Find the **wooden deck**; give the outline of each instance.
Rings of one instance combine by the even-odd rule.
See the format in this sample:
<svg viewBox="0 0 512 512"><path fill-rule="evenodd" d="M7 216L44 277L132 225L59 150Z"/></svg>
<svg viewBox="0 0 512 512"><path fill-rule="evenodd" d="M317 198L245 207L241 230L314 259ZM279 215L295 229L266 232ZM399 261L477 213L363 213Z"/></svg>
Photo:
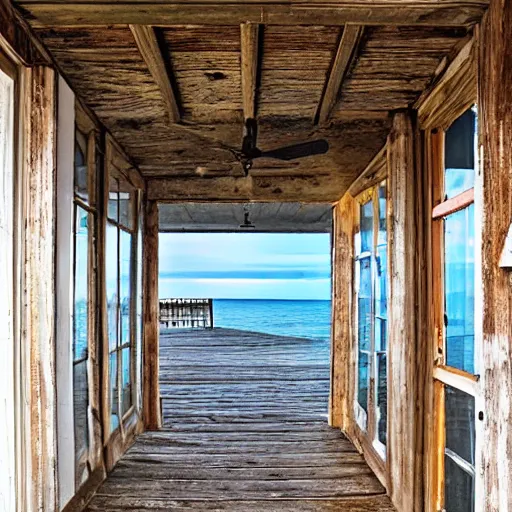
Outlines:
<svg viewBox="0 0 512 512"><path fill-rule="evenodd" d="M164 332L161 337L161 359L160 376L165 426L163 431L143 434L120 462L96 495L87 510L108 512L161 510L176 511L299 511L388 512L394 510L377 479L348 440L337 430L327 427L327 403L329 387L329 344L325 342L275 336L224 329Z"/></svg>

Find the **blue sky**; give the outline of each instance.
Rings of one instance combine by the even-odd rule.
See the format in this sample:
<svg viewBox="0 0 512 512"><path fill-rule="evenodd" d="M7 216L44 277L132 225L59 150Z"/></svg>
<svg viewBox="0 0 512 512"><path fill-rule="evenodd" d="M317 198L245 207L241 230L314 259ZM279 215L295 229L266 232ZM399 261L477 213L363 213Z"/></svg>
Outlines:
<svg viewBox="0 0 512 512"><path fill-rule="evenodd" d="M159 255L160 265L159 298L180 297L254 299L319 299L328 300L330 296L330 238L328 234L302 234L214 233L206 234L184 233L169 234L161 233Z"/></svg>

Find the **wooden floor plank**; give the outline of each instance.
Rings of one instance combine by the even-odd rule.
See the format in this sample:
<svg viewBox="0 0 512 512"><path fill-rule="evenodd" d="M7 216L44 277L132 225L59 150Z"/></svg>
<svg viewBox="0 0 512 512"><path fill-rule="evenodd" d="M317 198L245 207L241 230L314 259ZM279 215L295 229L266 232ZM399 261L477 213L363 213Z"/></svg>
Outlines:
<svg viewBox="0 0 512 512"><path fill-rule="evenodd" d="M285 337L225 329L192 331L164 331L161 336L160 357L160 381L164 426L161 431L143 433L124 456L88 506L90 512L106 512L164 510L169 511L278 512L390 512L394 510L382 486L353 446L340 431L327 426L327 403L329 392L329 342Z"/></svg>

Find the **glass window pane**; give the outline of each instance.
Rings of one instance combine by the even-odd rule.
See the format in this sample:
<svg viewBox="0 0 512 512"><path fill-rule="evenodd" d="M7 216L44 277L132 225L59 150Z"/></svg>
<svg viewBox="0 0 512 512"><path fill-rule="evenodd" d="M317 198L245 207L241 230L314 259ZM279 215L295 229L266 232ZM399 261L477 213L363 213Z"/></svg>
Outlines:
<svg viewBox="0 0 512 512"><path fill-rule="evenodd" d="M87 419L88 397L88 386L87 359L73 365L73 377L74 409L74 423L75 445L75 450L78 459L81 453L88 451L88 423Z"/></svg>
<svg viewBox="0 0 512 512"><path fill-rule="evenodd" d="M118 227L107 222L106 233L106 249L105 253L106 263L106 284L107 306L107 320L109 349L112 350L117 347L118 343L119 312L118 307Z"/></svg>
<svg viewBox="0 0 512 512"><path fill-rule="evenodd" d="M386 185L384 184L378 189L379 203L379 226L377 246L376 261L375 298L374 344L376 367L375 371L376 393L376 406L377 438L381 443L386 444L387 432L387 359L386 353L387 349L387 284L388 280L387 261L387 214Z"/></svg>
<svg viewBox="0 0 512 512"><path fill-rule="evenodd" d="M475 138L477 133L476 124L476 113L474 109L469 109L453 123L447 131L445 139L445 193L448 199L474 187L475 171Z"/></svg>
<svg viewBox="0 0 512 512"><path fill-rule="evenodd" d="M473 396L449 386L445 386L445 418L446 440L446 448L450 450L471 464L475 464L475 401Z"/></svg>
<svg viewBox="0 0 512 512"><path fill-rule="evenodd" d="M366 257L358 261L359 271L358 307L358 339L359 349L368 351L371 347L371 290L372 286L371 279L371 257Z"/></svg>
<svg viewBox="0 0 512 512"><path fill-rule="evenodd" d="M368 353L359 351L358 356L358 402L363 409L368 413L368 402L369 380L369 360Z"/></svg>
<svg viewBox="0 0 512 512"><path fill-rule="evenodd" d="M123 345L130 342L131 328L131 267L132 235L120 229L120 297L121 319L121 344Z"/></svg>
<svg viewBox="0 0 512 512"><path fill-rule="evenodd" d="M108 206L107 217L117 222L118 221L119 205L119 183L116 178L110 177L109 180L109 187Z"/></svg>
<svg viewBox="0 0 512 512"><path fill-rule="evenodd" d="M386 444L387 436L387 353L378 353L376 359L377 366L376 371L377 376L376 380L377 386L376 398L377 404L376 416L377 424L377 438L381 443Z"/></svg>
<svg viewBox="0 0 512 512"><path fill-rule="evenodd" d="M368 403L369 379L370 378L369 369L369 352L371 349L371 257L366 257L358 261L359 271L358 310L358 402L367 413Z"/></svg>
<svg viewBox="0 0 512 512"><path fill-rule="evenodd" d="M119 223L128 228L129 229L133 229L133 216L134 212L133 207L133 199L134 195L131 189L126 183L120 182L119 205Z"/></svg>
<svg viewBox="0 0 512 512"><path fill-rule="evenodd" d="M361 252L372 251L373 245L373 201L368 202L360 207L360 222Z"/></svg>
<svg viewBox="0 0 512 512"><path fill-rule="evenodd" d="M142 225L143 225L141 212L141 208L139 208L139 227L138 231L137 254L137 303L136 307L137 311L136 322L137 327L136 342L136 375L133 379L142 382L142 328L143 326L142 319L143 306L142 293ZM137 391L140 398L140 385Z"/></svg>
<svg viewBox="0 0 512 512"><path fill-rule="evenodd" d="M132 383L131 374L131 348L127 347L122 350L122 414L124 415L130 408L132 404L131 381Z"/></svg>
<svg viewBox="0 0 512 512"><path fill-rule="evenodd" d="M110 353L109 360L110 391L111 413L111 431L114 431L119 425L119 417L118 410L119 396L117 382L117 367L118 351L113 351L115 352Z"/></svg>
<svg viewBox="0 0 512 512"><path fill-rule="evenodd" d="M88 308L89 264L88 258L89 250L89 234L88 230L89 216L88 212L79 207L76 207L75 244L75 252L74 256L75 260L74 291L74 308L73 327L74 331L73 346L73 356L74 360L78 360L87 356L88 344Z"/></svg>
<svg viewBox="0 0 512 512"><path fill-rule="evenodd" d="M450 215L444 220L445 226L445 300L446 324L446 364L474 374L474 254L475 250L474 229L474 206L471 205L465 209Z"/></svg>
<svg viewBox="0 0 512 512"><path fill-rule="evenodd" d="M445 500L444 509L448 512L474 512L474 477L468 473L453 461L450 457L445 455Z"/></svg>
<svg viewBox="0 0 512 512"><path fill-rule="evenodd" d="M87 161L87 140L84 134L83 134L77 130L75 133L75 149L74 172L74 184L75 194L87 202L89 201L89 179Z"/></svg>
<svg viewBox="0 0 512 512"><path fill-rule="evenodd" d="M89 446L88 434L89 436L88 423L88 377L87 368L88 360L84 360L73 365L73 393L74 399L73 403L74 421L75 453L75 481L81 485L86 465Z"/></svg>

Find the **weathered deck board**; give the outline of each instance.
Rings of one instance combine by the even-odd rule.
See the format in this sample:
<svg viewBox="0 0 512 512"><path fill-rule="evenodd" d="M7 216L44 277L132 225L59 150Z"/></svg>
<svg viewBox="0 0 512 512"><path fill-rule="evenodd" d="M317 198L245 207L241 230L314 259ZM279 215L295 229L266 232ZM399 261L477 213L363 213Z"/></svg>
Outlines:
<svg viewBox="0 0 512 512"><path fill-rule="evenodd" d="M143 434L117 466L90 504L88 510L109 512L162 510L177 511L303 511L390 512L394 510L381 485L353 446L340 432L327 426L326 419L329 384L329 346L328 342L283 337L224 329L163 332L160 345L160 386L162 399L164 430Z"/></svg>

